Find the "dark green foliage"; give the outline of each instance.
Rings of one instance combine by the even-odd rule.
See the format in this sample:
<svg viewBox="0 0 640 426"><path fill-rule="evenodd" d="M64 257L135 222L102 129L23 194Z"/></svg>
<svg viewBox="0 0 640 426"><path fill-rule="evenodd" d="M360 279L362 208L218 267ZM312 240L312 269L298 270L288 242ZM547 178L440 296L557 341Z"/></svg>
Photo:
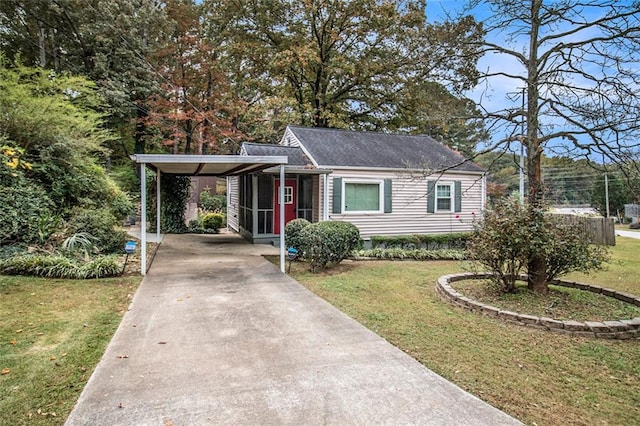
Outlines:
<svg viewBox="0 0 640 426"><path fill-rule="evenodd" d="M206 230L210 230L216 232L224 225L224 215L220 213L206 213L202 218L202 227Z"/></svg>
<svg viewBox="0 0 640 426"><path fill-rule="evenodd" d="M624 205L630 203L633 199L633 192L631 188L620 175L613 173L609 173L607 178L609 203L609 211L612 216L618 216L624 213ZM600 175L593 183L590 195L591 206L597 209L599 213L605 216L607 212L606 202L605 183L604 175Z"/></svg>
<svg viewBox="0 0 640 426"><path fill-rule="evenodd" d="M585 272L600 269L607 258L607 247L590 244L590 238L579 225L565 221L560 217L548 214L541 211L536 221L532 221L529 216L530 210L514 199L510 198L497 202L495 209L486 212L482 221L476 223L476 229L469 241L468 248L468 255L471 260L495 274L495 283L502 292L512 292L516 290L515 283L521 273L525 272L529 274L530 260L536 256L544 258L546 263L545 278L546 284L564 274L576 271Z"/></svg>
<svg viewBox="0 0 640 426"><path fill-rule="evenodd" d="M199 208L205 212L220 213L226 213L226 207L227 201L225 195L211 195L208 191L204 191L200 193L200 199Z"/></svg>
<svg viewBox="0 0 640 426"><path fill-rule="evenodd" d="M361 250L357 252L358 256L366 258L385 259L412 260L464 260L468 257L464 250L450 249L413 249L391 248L376 248L369 250Z"/></svg>
<svg viewBox="0 0 640 426"><path fill-rule="evenodd" d="M20 275L37 276L50 278L83 279L101 278L115 276L120 274L123 266L119 264L117 256L100 256L89 262L81 262L75 259L63 256L37 255L27 254L14 256L0 261L0 273L8 275Z"/></svg>
<svg viewBox="0 0 640 426"><path fill-rule="evenodd" d="M285 229L285 241L287 248L292 247L298 250L299 256L303 255L302 247L303 245L303 241L301 235L302 230L312 223L303 218L299 218L290 221L286 224Z"/></svg>
<svg viewBox="0 0 640 426"><path fill-rule="evenodd" d="M191 182L189 176L170 176L169 175L161 177L161 195L162 199L161 208L161 228L163 232L170 233L182 233L187 232L185 214L186 204L190 194L190 186ZM150 217L155 217L155 200L149 204L148 209L154 213Z"/></svg>
<svg viewBox="0 0 640 426"><path fill-rule="evenodd" d="M128 193L133 194L139 194L140 188L140 180L136 172L134 162L128 162L124 164L113 166L109 175L115 181L118 186Z"/></svg>
<svg viewBox="0 0 640 426"><path fill-rule="evenodd" d="M26 178L25 173L31 168L31 164L23 161L24 150L3 143L0 147L0 231L0 244L33 243L37 241L39 236L38 220L43 217L47 217L52 206L51 201L42 187ZM0 143L4 141L0 134Z"/></svg>
<svg viewBox="0 0 640 426"><path fill-rule="evenodd" d="M372 248L399 248L411 250L416 249L438 250L439 249L461 249L466 247L467 240L471 237L471 233L464 233L430 234L419 235L387 236L371 236L371 242Z"/></svg>
<svg viewBox="0 0 640 426"><path fill-rule="evenodd" d="M0 244L29 243L33 243L37 241L38 235L38 229L36 225L38 218L48 214L49 209L51 205L46 193L39 187L23 179L16 179L12 185L0 185L0 230Z"/></svg>
<svg viewBox="0 0 640 426"><path fill-rule="evenodd" d="M86 233L93 237L95 246L103 252L112 253L119 253L123 252L127 236L125 232L118 228L118 221L109 209L80 209L69 219L68 226L67 237L80 233Z"/></svg>
<svg viewBox="0 0 640 426"><path fill-rule="evenodd" d="M313 271L324 268L330 264L337 264L356 250L362 247L362 241L359 234L359 229L354 225L348 222L334 221L326 221L311 224L301 230L300 235L304 257L309 260Z"/></svg>

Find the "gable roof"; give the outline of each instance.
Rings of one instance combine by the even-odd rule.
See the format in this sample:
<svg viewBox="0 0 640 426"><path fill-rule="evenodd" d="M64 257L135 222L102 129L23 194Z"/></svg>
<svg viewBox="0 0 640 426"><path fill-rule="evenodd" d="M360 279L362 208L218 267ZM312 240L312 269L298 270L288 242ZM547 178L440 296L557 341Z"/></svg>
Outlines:
<svg viewBox="0 0 640 426"><path fill-rule="evenodd" d="M288 166L306 166L312 164L311 160L306 156L300 147L291 147L280 145L253 143L244 142L243 146L247 155L254 156L285 156L289 158Z"/></svg>
<svg viewBox="0 0 640 426"><path fill-rule="evenodd" d="M407 169L426 169L436 171L448 169L458 171L474 172L481 173L485 170L474 163L465 160L463 156L450 149L429 136L425 136L363 132L323 128L311 128L295 126L288 126L289 130L294 134L304 149L315 161L321 167L353 167ZM269 155L284 155L275 153Z"/></svg>

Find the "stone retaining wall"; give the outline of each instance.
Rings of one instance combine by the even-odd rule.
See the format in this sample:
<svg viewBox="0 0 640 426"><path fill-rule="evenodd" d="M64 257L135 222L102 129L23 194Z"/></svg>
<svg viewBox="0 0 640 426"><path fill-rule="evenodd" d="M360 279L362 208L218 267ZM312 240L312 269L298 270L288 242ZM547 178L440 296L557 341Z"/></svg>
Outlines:
<svg viewBox="0 0 640 426"><path fill-rule="evenodd" d="M450 283L463 280L492 278L492 274L461 273L442 276L437 281L436 290L444 298L461 307L518 324L565 334L611 339L640 339L640 317L626 320L595 322L580 322L572 320L559 321L551 318L534 316L500 309L468 298L451 287ZM607 288L569 281L555 280L550 284L588 291L605 295L636 306L640 307L640 297L631 294L620 292ZM519 279L526 280L526 276Z"/></svg>

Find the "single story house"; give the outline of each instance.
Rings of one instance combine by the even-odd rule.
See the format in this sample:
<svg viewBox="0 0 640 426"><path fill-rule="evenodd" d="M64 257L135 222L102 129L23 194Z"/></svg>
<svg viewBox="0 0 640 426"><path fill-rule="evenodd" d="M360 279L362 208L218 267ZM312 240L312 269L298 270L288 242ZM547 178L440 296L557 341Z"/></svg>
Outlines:
<svg viewBox="0 0 640 426"><path fill-rule="evenodd" d="M305 218L312 222L331 220L347 221L357 225L364 240L372 236L387 235L432 234L469 231L485 207L486 193L485 170L429 136L389 134L293 126L288 126L279 144L243 143L240 155L263 156L287 156L284 184L285 223L296 218ZM278 194L281 183L278 168L268 168L259 172L228 178L228 227L242 234L253 242L278 244L280 206Z"/></svg>

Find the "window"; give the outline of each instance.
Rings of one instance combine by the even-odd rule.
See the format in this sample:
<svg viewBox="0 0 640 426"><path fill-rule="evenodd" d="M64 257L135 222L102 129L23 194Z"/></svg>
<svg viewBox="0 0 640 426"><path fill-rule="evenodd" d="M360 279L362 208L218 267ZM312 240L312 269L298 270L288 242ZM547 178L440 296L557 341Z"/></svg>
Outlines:
<svg viewBox="0 0 640 426"><path fill-rule="evenodd" d="M284 204L293 204L293 187L291 186L285 186L284 189Z"/></svg>
<svg viewBox="0 0 640 426"><path fill-rule="evenodd" d="M427 213L433 213L462 212L462 182L460 181L439 182L430 180L431 181L427 181Z"/></svg>
<svg viewBox="0 0 640 426"><path fill-rule="evenodd" d="M449 184L438 184L436 191L436 205L437 211L451 211L452 203L452 186Z"/></svg>
<svg viewBox="0 0 640 426"><path fill-rule="evenodd" d="M381 205L380 201L382 197L381 192L382 187L381 182L353 182L346 181L344 184L344 212L381 212Z"/></svg>

